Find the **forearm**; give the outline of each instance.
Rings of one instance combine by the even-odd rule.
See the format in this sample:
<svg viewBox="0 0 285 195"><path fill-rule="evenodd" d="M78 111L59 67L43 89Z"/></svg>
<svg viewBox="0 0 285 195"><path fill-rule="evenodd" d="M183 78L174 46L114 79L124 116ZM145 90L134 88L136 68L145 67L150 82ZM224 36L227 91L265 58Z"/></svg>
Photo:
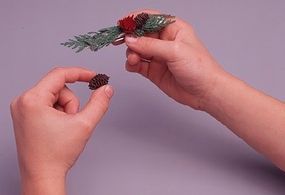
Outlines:
<svg viewBox="0 0 285 195"><path fill-rule="evenodd" d="M285 123L285 105L281 102L254 89L238 79L222 71L216 79L215 88L206 96L204 110L207 112L225 125L250 145L258 151L262 153L273 161L278 166L282 169L285 170Z"/></svg>

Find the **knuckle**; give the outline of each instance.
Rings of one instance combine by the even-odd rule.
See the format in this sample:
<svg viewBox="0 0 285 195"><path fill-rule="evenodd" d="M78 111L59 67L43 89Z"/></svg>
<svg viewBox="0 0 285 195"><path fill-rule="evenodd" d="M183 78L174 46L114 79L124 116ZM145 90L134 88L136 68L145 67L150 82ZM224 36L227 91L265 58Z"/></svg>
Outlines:
<svg viewBox="0 0 285 195"><path fill-rule="evenodd" d="M79 98L78 100L75 96L72 100L71 100L74 105L78 105L79 107L80 103Z"/></svg>
<svg viewBox="0 0 285 195"><path fill-rule="evenodd" d="M180 19L179 21L183 26L184 29L189 33L193 35L194 33L195 35L195 29L192 24L189 23L185 21Z"/></svg>
<svg viewBox="0 0 285 195"><path fill-rule="evenodd" d="M15 111L13 110L15 110L18 99L18 97L17 97L13 99L10 104L10 111L13 112Z"/></svg>
<svg viewBox="0 0 285 195"><path fill-rule="evenodd" d="M58 67L54 67L51 71L51 72L56 73L58 73L63 72L64 68L62 67L56 66Z"/></svg>
<svg viewBox="0 0 285 195"><path fill-rule="evenodd" d="M173 56L177 56L181 53L182 49L182 46L180 42L175 42L173 43L172 52Z"/></svg>
<svg viewBox="0 0 285 195"><path fill-rule="evenodd" d="M126 57L127 58L128 58L130 50L131 49L127 49L125 53Z"/></svg>
<svg viewBox="0 0 285 195"><path fill-rule="evenodd" d="M20 106L28 107L33 106L37 100L37 98L36 98L34 93L29 91L27 92L26 92L22 95L19 97L17 101L22 105Z"/></svg>
<svg viewBox="0 0 285 195"><path fill-rule="evenodd" d="M195 32L195 31L194 27L190 24L188 24L188 30L194 34Z"/></svg>
<svg viewBox="0 0 285 195"><path fill-rule="evenodd" d="M132 55L136 53L135 52L129 48L126 50L126 56L127 58Z"/></svg>
<svg viewBox="0 0 285 195"><path fill-rule="evenodd" d="M85 131L89 131L93 129L93 125L90 121L85 119L81 117L79 118L78 118L77 122L79 125L79 127Z"/></svg>

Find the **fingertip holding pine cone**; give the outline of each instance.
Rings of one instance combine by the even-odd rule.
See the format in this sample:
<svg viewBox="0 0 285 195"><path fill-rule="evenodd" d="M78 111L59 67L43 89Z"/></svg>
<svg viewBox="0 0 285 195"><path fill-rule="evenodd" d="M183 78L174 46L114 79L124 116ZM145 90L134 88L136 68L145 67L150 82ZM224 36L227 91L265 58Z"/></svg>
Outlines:
<svg viewBox="0 0 285 195"><path fill-rule="evenodd" d="M110 77L105 74L98 74L96 75L90 80L89 85L88 84L90 90L95 90L99 88L104 85L107 85Z"/></svg>

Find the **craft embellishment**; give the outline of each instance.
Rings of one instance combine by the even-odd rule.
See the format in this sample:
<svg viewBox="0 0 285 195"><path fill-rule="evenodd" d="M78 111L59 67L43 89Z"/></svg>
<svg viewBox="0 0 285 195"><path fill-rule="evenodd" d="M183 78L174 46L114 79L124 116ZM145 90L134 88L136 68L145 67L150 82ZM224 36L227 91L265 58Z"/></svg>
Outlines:
<svg viewBox="0 0 285 195"><path fill-rule="evenodd" d="M96 75L90 80L89 85L89 89L94 90L95 90L104 85L108 84L109 77L107 75L103 74L98 74Z"/></svg>
<svg viewBox="0 0 285 195"><path fill-rule="evenodd" d="M161 31L163 28L172 23L175 22L175 16L168 15L164 14L149 14L144 12L134 16L135 15L128 16L118 21L116 26L104 28L96 32L90 32L82 35L74 36L74 39L70 39L66 42L60 44L62 45L76 50L77 53L80 52L86 48L88 48L92 51L97 51L102 48L111 44L119 44L123 42L126 35L130 35L139 37L147 34ZM104 85L108 84L109 78L106 74L98 74L92 78L89 83L89 89L95 90Z"/></svg>
<svg viewBox="0 0 285 195"><path fill-rule="evenodd" d="M134 36L144 36L145 34L157 32L161 31L163 28L172 23L175 22L175 16L168 15L164 14L155 14L141 13L136 16L132 15L124 18L118 21L116 26L104 28L96 32L91 32L82 35L74 36L74 39L70 39L66 42L60 44L67 47L71 47L73 49L77 49L76 52L80 52L86 48L88 48L92 51L96 51L102 48L111 44L111 43L115 44L119 42L124 41L124 37L128 34Z"/></svg>

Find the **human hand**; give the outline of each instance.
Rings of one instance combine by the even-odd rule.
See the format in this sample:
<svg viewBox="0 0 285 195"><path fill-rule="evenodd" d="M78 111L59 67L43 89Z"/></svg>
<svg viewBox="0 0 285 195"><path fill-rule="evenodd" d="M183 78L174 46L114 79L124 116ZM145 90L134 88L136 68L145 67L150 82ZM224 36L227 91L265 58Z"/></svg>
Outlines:
<svg viewBox="0 0 285 195"><path fill-rule="evenodd" d="M13 120L15 136L17 145L18 157L24 190L28 194L33 194L31 191L32 186L25 188L31 182L34 187L34 181L47 181L47 183L60 181L64 180L66 173L73 165L83 150L94 128L107 110L113 91L111 87L107 85L96 90L91 96L89 101L83 109L79 112L79 101L72 91L65 86L65 83L73 83L77 81L89 82L95 73L85 69L79 68L56 68L47 74L37 85L14 100L11 104L11 112ZM49 194L56 194L55 192ZM44 194L42 189L41 193Z"/></svg>
<svg viewBox="0 0 285 195"><path fill-rule="evenodd" d="M137 72L149 79L168 95L180 103L188 105L196 109L203 109L203 99L210 91L214 86L216 78L222 70L215 60L211 56L207 50L199 40L191 26L177 17L175 22L164 28L161 32L152 34L148 37L139 37L137 38L128 36L125 40L127 47L128 45L127 54L126 69L131 72ZM145 13L158 13L152 11L146 10ZM134 15L141 13L137 11Z"/></svg>
<svg viewBox="0 0 285 195"><path fill-rule="evenodd" d="M252 147L267 157L282 170L285 171L285 154L284 150L285 124L285 107L284 103L251 87L241 80L223 70L213 58L197 37L192 27L177 17L176 22L169 25L159 33L153 34L148 37L126 37L125 42L128 47L127 52L127 56L126 69L131 72L137 72L149 79L168 95L179 102L207 112L230 129ZM149 13L155 13L150 11L143 11Z"/></svg>

